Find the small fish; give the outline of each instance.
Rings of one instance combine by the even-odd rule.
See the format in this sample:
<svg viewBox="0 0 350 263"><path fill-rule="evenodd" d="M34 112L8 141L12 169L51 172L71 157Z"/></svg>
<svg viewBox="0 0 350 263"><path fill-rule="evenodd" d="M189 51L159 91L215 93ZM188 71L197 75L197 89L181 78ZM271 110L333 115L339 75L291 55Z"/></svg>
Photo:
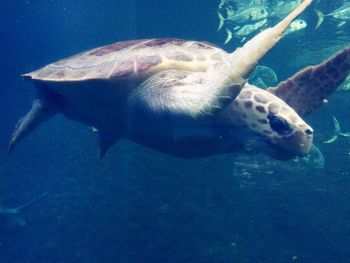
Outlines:
<svg viewBox="0 0 350 263"><path fill-rule="evenodd" d="M339 136L342 137L350 137L350 132L345 132L345 133L341 131L340 125L338 121L334 115L333 118L335 129L334 135L332 136L327 140L322 143L328 144L333 143Z"/></svg>
<svg viewBox="0 0 350 263"><path fill-rule="evenodd" d="M10 208L4 207L0 205L0 218L4 218L9 226L23 226L27 223L26 222L24 218L21 214L22 210L33 204L46 195L49 192L45 192L38 197L24 204L14 208Z"/></svg>
<svg viewBox="0 0 350 263"><path fill-rule="evenodd" d="M284 34L285 35L287 35L294 32L301 30L307 27L307 22L302 19L297 19L293 21L288 28Z"/></svg>
<svg viewBox="0 0 350 263"><path fill-rule="evenodd" d="M236 31L234 33L228 29L226 27L227 37L224 44L226 44L231 40L233 35L237 37L237 38L241 38L241 42L242 42L251 34L261 28L267 23L267 19L266 18L253 24L248 24L241 27Z"/></svg>
<svg viewBox="0 0 350 263"><path fill-rule="evenodd" d="M251 34L262 27L267 23L267 19L266 18L253 24L249 24L242 26L239 30L235 32L235 36L240 37L245 37Z"/></svg>
<svg viewBox="0 0 350 263"><path fill-rule="evenodd" d="M226 39L224 43L225 44L229 43L233 37L233 35L232 31L231 31L227 28L225 28L227 35Z"/></svg>
<svg viewBox="0 0 350 263"><path fill-rule="evenodd" d="M219 9L221 9L225 7L226 6L230 6L235 5L235 0L221 0L219 5L218 8Z"/></svg>
<svg viewBox="0 0 350 263"><path fill-rule="evenodd" d="M236 11L231 7L233 6L229 6L225 8L224 7L225 12L225 16L228 17L233 17ZM219 11L218 10L219 25L217 31L220 31L223 25L224 25L225 19L224 15Z"/></svg>
<svg viewBox="0 0 350 263"><path fill-rule="evenodd" d="M228 4L228 5L233 4L234 4L235 1L231 0L221 0L219 5L218 8L218 9L222 9L224 6Z"/></svg>
<svg viewBox="0 0 350 263"><path fill-rule="evenodd" d="M221 9L226 6L233 6L237 8L240 8L253 5L262 5L265 0L221 0L219 5L218 8Z"/></svg>
<svg viewBox="0 0 350 263"><path fill-rule="evenodd" d="M329 17L328 16L340 21L339 25L338 23L338 27L339 27L343 26L346 22L350 20L350 2L345 2L343 5L330 13L325 15L320 11L316 9L315 10L316 13L318 17L318 21L316 27L316 29L321 25L324 20L325 17Z"/></svg>
<svg viewBox="0 0 350 263"><path fill-rule="evenodd" d="M294 0L290 1L279 1L276 6L272 8L272 12L271 12L270 16L284 17L297 7L297 6L301 4L302 0Z"/></svg>
<svg viewBox="0 0 350 263"><path fill-rule="evenodd" d="M226 9L225 7L226 13L226 17L230 17L234 16L234 14L236 11L231 7L227 7Z"/></svg>
<svg viewBox="0 0 350 263"><path fill-rule="evenodd" d="M218 13L219 19L219 23L218 30L220 30L223 26L225 22L228 22L237 25L241 25L250 24L264 19L268 17L268 12L265 6L254 6L244 10L238 11L232 14L232 16L228 16L225 18L219 11Z"/></svg>
<svg viewBox="0 0 350 263"><path fill-rule="evenodd" d="M349 91L350 89L350 74L344 81L341 85L337 90L340 91Z"/></svg>

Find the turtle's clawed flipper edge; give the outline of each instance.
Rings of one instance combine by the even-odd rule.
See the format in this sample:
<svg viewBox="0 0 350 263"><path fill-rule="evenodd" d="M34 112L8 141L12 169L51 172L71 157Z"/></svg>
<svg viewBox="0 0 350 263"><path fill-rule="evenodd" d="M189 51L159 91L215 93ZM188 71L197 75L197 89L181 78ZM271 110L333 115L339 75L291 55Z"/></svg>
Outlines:
<svg viewBox="0 0 350 263"><path fill-rule="evenodd" d="M15 145L23 138L29 134L37 127L44 122L56 114L56 111L49 107L45 101L38 99L33 102L31 110L22 118L17 123L14 131L12 134L10 142L8 149L8 153L11 152Z"/></svg>
<svg viewBox="0 0 350 263"><path fill-rule="evenodd" d="M283 100L296 111L299 115L304 116L310 114L325 103L327 97L331 95L350 73L350 47L344 49L331 58L320 64L315 66L311 66L304 69L285 81L281 82L277 87L267 89L269 91Z"/></svg>

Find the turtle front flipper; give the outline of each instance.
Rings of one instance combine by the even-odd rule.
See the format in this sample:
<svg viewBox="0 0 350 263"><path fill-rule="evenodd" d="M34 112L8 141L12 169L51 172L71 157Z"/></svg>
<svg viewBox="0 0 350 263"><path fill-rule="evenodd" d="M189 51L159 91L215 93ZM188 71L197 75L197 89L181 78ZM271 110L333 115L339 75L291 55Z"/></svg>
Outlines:
<svg viewBox="0 0 350 263"><path fill-rule="evenodd" d="M312 0L305 0L286 17L276 25L261 32L254 37L249 41L245 43L243 47L238 49L231 54L232 62L231 61L234 74L247 78L248 76L255 67L260 59L265 56L267 52L273 48L278 41L282 38L284 33L287 29L290 24L312 3Z"/></svg>
<svg viewBox="0 0 350 263"><path fill-rule="evenodd" d="M350 73L350 47L344 49L334 56L319 65L307 67L288 79L282 82L276 87L267 90L283 100L296 111L299 115L304 116L311 113L320 107L326 102L326 98L331 95Z"/></svg>
<svg viewBox="0 0 350 263"><path fill-rule="evenodd" d="M216 69L211 72L195 72L179 70L166 70L155 74L138 86L129 97L128 102L128 106L129 112L136 114L140 113L142 117L146 113L148 117L153 118L160 115L162 119L167 116L167 121L172 121L171 119L184 121L189 120L200 120L202 121L209 120L225 107L231 103L241 90L246 81L241 78L232 79L223 71Z"/></svg>
<svg viewBox="0 0 350 263"><path fill-rule="evenodd" d="M15 145L23 138L29 134L37 127L42 123L50 118L56 114L56 111L49 107L45 101L38 99L33 102L31 110L22 118L18 122L13 133L12 134L10 142L8 149L8 153L11 152Z"/></svg>

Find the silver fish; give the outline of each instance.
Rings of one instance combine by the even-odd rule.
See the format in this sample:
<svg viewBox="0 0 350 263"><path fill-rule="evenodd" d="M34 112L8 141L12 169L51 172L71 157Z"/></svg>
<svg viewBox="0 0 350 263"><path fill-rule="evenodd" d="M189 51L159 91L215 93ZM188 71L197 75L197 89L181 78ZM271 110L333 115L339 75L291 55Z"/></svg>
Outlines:
<svg viewBox="0 0 350 263"><path fill-rule="evenodd" d="M350 75L349 75L338 89L338 91L349 91L350 89Z"/></svg>
<svg viewBox="0 0 350 263"><path fill-rule="evenodd" d="M218 8L220 9L227 5L230 5L235 4L235 0L221 0L219 5Z"/></svg>
<svg viewBox="0 0 350 263"><path fill-rule="evenodd" d="M292 10L296 8L302 1L303 0L293 0L291 1L279 1L276 6L273 7L270 16L284 17L286 15Z"/></svg>
<svg viewBox="0 0 350 263"><path fill-rule="evenodd" d="M336 9L330 13L328 14L324 14L320 11L316 9L315 10L316 13L318 17L318 21L316 27L317 28L319 27L324 20L325 17L329 17L328 16L340 21L340 22L338 25L338 27L343 26L346 22L350 20L350 2L345 2L342 6Z"/></svg>
<svg viewBox="0 0 350 263"><path fill-rule="evenodd" d="M307 22L302 19L297 19L293 21L288 28L284 34L284 35L288 35L289 34L303 29L307 27Z"/></svg>
<svg viewBox="0 0 350 263"><path fill-rule="evenodd" d="M350 132L344 132L342 131L339 123L335 116L333 116L334 128L334 134L328 139L323 142L323 143L328 144L332 143L338 139L338 137L345 137L349 138L350 136Z"/></svg>
<svg viewBox="0 0 350 263"><path fill-rule="evenodd" d="M244 10L239 10L235 13L234 13L230 16L225 17L219 12L218 11L219 21L219 25L218 30L220 30L226 21L227 22L237 25L242 25L254 23L258 21L262 20L268 17L268 12L266 7L262 6L254 6Z"/></svg>
<svg viewBox="0 0 350 263"><path fill-rule="evenodd" d="M254 5L261 5L266 1L264 0L221 0L219 5L218 8L220 9L226 6L234 6L238 8Z"/></svg>
<svg viewBox="0 0 350 263"><path fill-rule="evenodd" d="M240 38L245 37L251 34L261 28L266 24L267 24L267 20L266 18L253 24L249 24L245 25L235 32L235 36L239 37Z"/></svg>
<svg viewBox="0 0 350 263"><path fill-rule="evenodd" d="M225 44L226 44L232 39L233 35L237 37L242 39L241 42L243 42L246 38L249 35L261 28L266 24L267 24L267 20L266 18L253 24L248 24L241 27L236 31L234 33L230 30L227 28L226 27L227 37L224 43Z"/></svg>

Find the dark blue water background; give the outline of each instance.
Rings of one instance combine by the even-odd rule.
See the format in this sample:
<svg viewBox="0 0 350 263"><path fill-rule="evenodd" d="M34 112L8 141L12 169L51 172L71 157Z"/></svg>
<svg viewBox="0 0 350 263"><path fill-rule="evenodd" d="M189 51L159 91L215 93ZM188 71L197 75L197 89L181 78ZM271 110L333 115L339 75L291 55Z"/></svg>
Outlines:
<svg viewBox="0 0 350 263"><path fill-rule="evenodd" d="M332 115L336 115L345 131L350 131L350 93L337 93L330 100L329 104L306 119L316 131L315 142L326 158L325 169L316 169L303 162L278 162L263 156L242 156L234 154L191 160L186 160L170 157L124 140L115 145L104 160L98 160L96 152L96 139L90 128L58 116L43 125L21 143L9 157L5 153L11 132L16 122L30 107L30 102L36 97L31 84L21 79L20 74L31 71L56 60L86 49L122 40L139 38L172 37L209 41L221 46L226 36L217 32L217 1L174 0L170 1L68 0L2 1L0 21L0 203L8 207L20 205L43 193L48 192L41 200L23 210L24 226L16 223L16 218L0 216L0 263L102 262L239 262L350 262L350 140L341 138L329 146L321 143L333 133ZM327 18L319 30L315 31L316 17L311 8L304 16L310 25L303 33L285 38L262 62L275 70L281 80L307 65L318 63L348 43L349 26L345 26L342 33L335 33L337 26ZM340 2L323 2L318 5L325 12L333 10ZM224 47L228 51L238 46L238 41Z"/></svg>

